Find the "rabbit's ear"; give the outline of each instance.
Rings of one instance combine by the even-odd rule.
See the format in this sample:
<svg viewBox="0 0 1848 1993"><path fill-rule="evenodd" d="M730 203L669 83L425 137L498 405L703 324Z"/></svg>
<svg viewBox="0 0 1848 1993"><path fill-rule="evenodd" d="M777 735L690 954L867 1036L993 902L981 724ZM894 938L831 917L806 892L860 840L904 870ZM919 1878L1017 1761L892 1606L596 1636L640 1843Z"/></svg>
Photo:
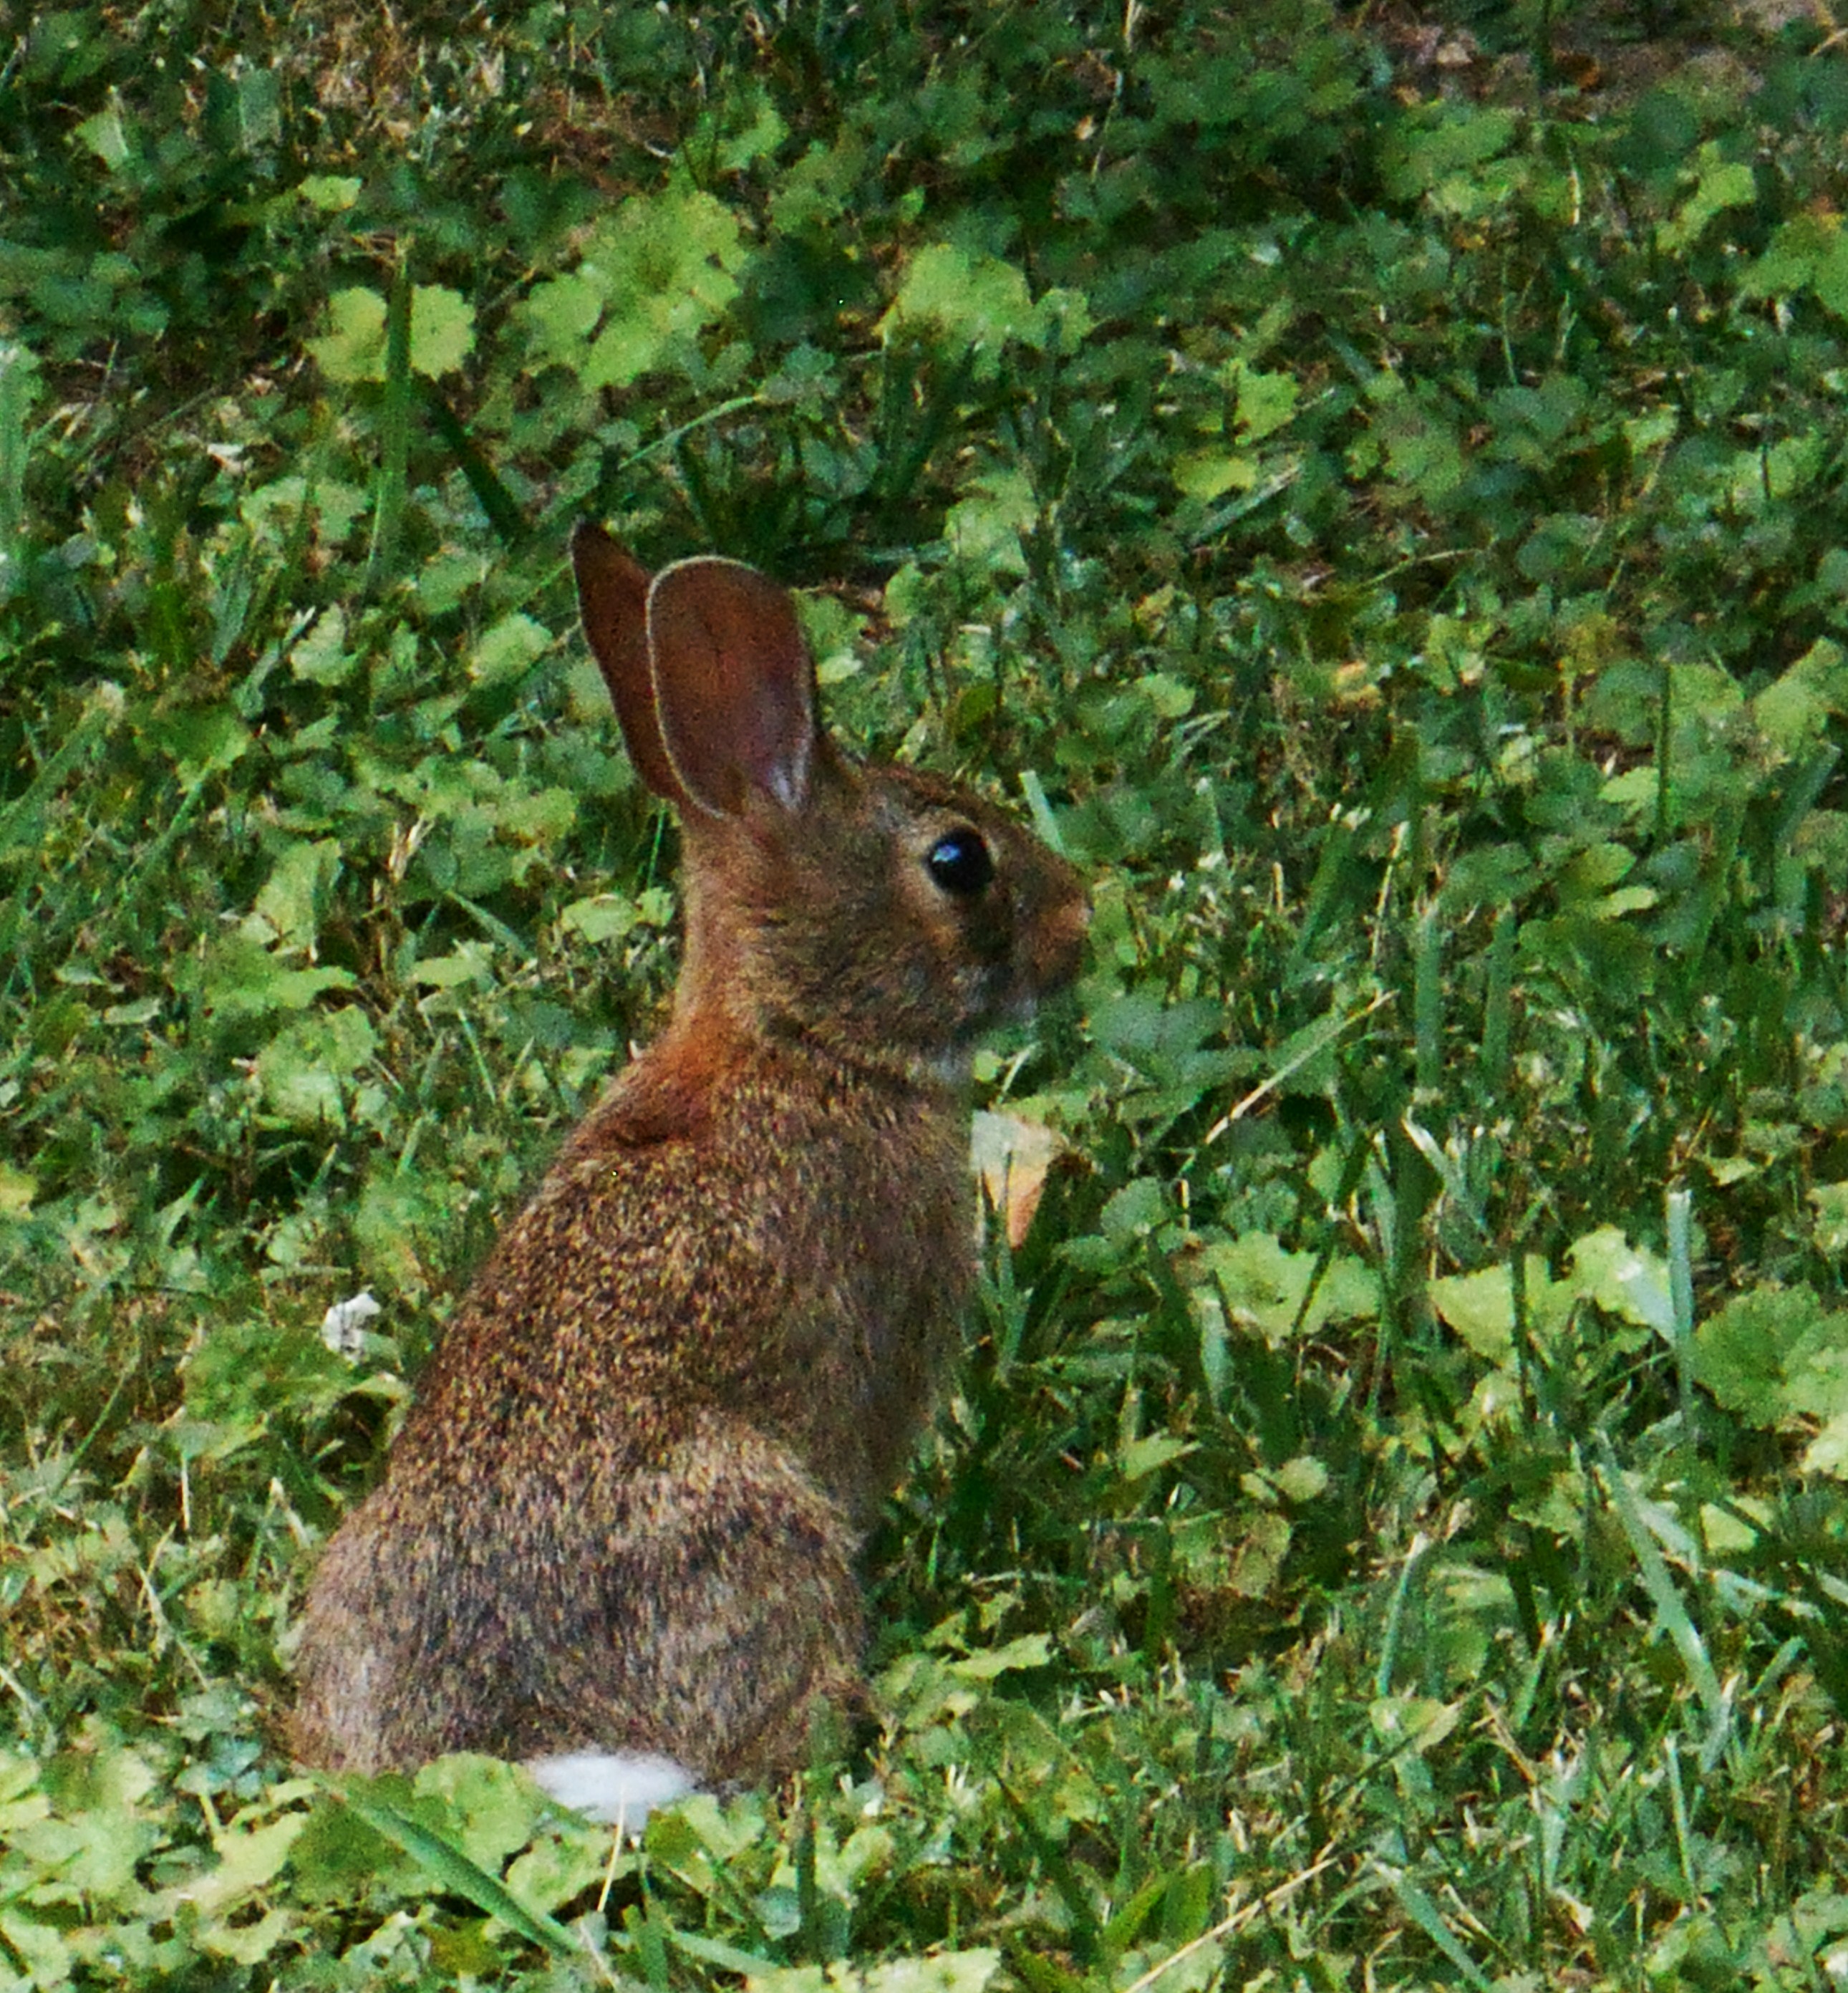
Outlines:
<svg viewBox="0 0 1848 1993"><path fill-rule="evenodd" d="M582 521L574 532L571 549L583 628L611 695L623 736L637 771L651 792L682 805L689 800L667 754L655 706L647 645L647 600L651 579L646 569L599 527Z"/></svg>
<svg viewBox="0 0 1848 1993"><path fill-rule="evenodd" d="M788 595L765 576L740 563L708 556L682 562L662 571L648 592L647 627L655 711L667 756L685 795L709 814L738 815L753 790L793 812L806 804L817 739L813 665Z"/></svg>

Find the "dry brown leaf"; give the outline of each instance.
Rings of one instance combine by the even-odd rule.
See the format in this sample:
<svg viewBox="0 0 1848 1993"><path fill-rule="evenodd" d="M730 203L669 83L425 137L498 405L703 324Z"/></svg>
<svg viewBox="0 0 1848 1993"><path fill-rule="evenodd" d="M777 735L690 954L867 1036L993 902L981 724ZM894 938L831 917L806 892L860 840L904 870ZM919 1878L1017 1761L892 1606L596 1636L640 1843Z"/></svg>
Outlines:
<svg viewBox="0 0 1848 1993"><path fill-rule="evenodd" d="M1043 1191L1047 1173L1064 1147L1061 1138L1047 1126L1009 1113L982 1111L974 1115L971 1141L971 1164L983 1185L986 1199L982 1217L989 1208L1004 1215L1009 1244L1017 1248L1025 1240Z"/></svg>

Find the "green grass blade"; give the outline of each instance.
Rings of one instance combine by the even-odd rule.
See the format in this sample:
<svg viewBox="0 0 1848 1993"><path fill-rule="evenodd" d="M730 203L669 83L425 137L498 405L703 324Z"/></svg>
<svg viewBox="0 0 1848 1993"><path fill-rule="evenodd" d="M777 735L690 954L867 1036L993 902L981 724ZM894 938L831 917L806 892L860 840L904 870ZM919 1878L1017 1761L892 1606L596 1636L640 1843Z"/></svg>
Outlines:
<svg viewBox="0 0 1848 1993"><path fill-rule="evenodd" d="M671 1947L688 1958L725 1972L753 1978L760 1977L777 1969L777 1961L739 1947L698 1933L674 1930L671 1933Z"/></svg>
<svg viewBox="0 0 1848 1993"><path fill-rule="evenodd" d="M1375 1873L1384 1881L1409 1916L1478 1993L1491 1993L1493 1982L1480 1968L1443 1920L1433 1901L1408 1875L1376 1861L1371 1865Z"/></svg>
<svg viewBox="0 0 1848 1993"><path fill-rule="evenodd" d="M1443 1072L1443 983L1445 928L1438 904L1433 901L1413 921L1413 1010L1416 1087L1420 1096L1434 1096L1440 1088Z"/></svg>
<svg viewBox="0 0 1848 1993"><path fill-rule="evenodd" d="M1666 1195L1666 1229L1675 1364L1684 1432L1691 1443L1696 1436L1698 1407L1693 1377L1695 1313L1692 1259L1692 1194L1684 1188L1672 1190Z"/></svg>
<svg viewBox="0 0 1848 1993"><path fill-rule="evenodd" d="M1703 1639L1689 1613L1607 1437L1597 1436L1600 1479L1636 1561L1655 1612L1657 1624L1676 1650L1710 1723L1710 1740L1703 1760L1722 1749L1730 1728L1730 1709Z"/></svg>
<svg viewBox="0 0 1848 1993"><path fill-rule="evenodd" d="M427 379L421 381L422 405L439 437L451 453L504 549L518 549L531 536L532 530L514 494L434 382Z"/></svg>
<svg viewBox="0 0 1848 1993"><path fill-rule="evenodd" d="M1507 1089L1512 1040L1512 995L1518 922L1512 908L1504 908L1496 918L1488 957L1480 1066L1483 1089L1491 1099L1499 1098Z"/></svg>
<svg viewBox="0 0 1848 1993"><path fill-rule="evenodd" d="M994 1773L996 1787L1066 1909L1071 1921L1071 1944L1074 1954L1081 1962L1090 1963L1097 1957L1101 1939L1100 1925L1090 1894L1065 1852L1043 1831L1026 1803L1006 1779Z"/></svg>
<svg viewBox="0 0 1848 1993"><path fill-rule="evenodd" d="M74 726L40 768L23 793L0 812L0 861L21 853L36 853L39 849L50 801L97 743L121 723L125 705L120 688L107 682L92 691Z"/></svg>
<svg viewBox="0 0 1848 1993"><path fill-rule="evenodd" d="M24 480L31 449L28 424L38 390L38 361L26 347L11 341L0 341L0 601L12 593L21 570L28 531Z"/></svg>
<svg viewBox="0 0 1848 1993"><path fill-rule="evenodd" d="M544 1913L531 1909L514 1897L504 1884L448 1841L397 1808L363 1791L351 1788L334 1788L342 1803L367 1825L415 1859L443 1889L465 1899L531 1943L561 1957L582 1956L585 1947L567 1928Z"/></svg>
<svg viewBox="0 0 1848 1993"><path fill-rule="evenodd" d="M401 256L387 307L385 379L381 416L381 458L374 487L373 530L366 577L369 586L376 586L388 576L401 528L407 491L413 391L411 369L413 291L408 256Z"/></svg>
<svg viewBox="0 0 1848 1993"><path fill-rule="evenodd" d="M1389 1604L1374 1683L1375 1695L1383 1697L1391 1694L1403 1626L1406 1608L1416 1576L1432 1546L1429 1540L1421 1533L1415 1537L1404 1561Z"/></svg>

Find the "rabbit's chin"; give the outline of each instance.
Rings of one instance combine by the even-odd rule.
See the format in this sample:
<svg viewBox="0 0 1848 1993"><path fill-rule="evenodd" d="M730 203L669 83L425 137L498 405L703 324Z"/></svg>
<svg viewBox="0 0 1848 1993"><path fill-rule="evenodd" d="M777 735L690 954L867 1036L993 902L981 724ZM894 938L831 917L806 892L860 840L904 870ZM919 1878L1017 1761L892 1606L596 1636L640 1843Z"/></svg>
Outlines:
<svg viewBox="0 0 1848 1993"><path fill-rule="evenodd" d="M551 1798L598 1821L619 1825L631 1833L639 1831L651 1811L697 1790L695 1777L677 1761L664 1755L627 1751L581 1751L526 1760L524 1768Z"/></svg>
<svg viewBox="0 0 1848 1993"><path fill-rule="evenodd" d="M974 1055L973 1047L958 1047L927 1056L921 1062L923 1070L938 1084L958 1092L966 1091L972 1082Z"/></svg>

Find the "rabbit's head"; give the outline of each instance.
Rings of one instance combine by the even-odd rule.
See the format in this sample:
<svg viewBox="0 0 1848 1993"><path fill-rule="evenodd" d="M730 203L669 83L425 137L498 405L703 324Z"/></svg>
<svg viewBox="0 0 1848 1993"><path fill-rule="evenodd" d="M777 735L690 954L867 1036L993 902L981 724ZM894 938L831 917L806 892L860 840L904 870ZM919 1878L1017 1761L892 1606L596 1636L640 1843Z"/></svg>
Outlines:
<svg viewBox="0 0 1848 1993"><path fill-rule="evenodd" d="M676 1004L677 1023L729 1024L757 1038L824 1048L835 1056L916 1076L956 1077L982 1032L1070 982L1078 964L1088 908L1076 872L1000 811L944 781L911 770L855 764L818 727L813 665L787 594L753 569L719 558L682 561L652 576L600 530L582 528L572 549L586 633L610 687L631 757L651 790L676 805L683 826L687 904L687 950Z"/></svg>

